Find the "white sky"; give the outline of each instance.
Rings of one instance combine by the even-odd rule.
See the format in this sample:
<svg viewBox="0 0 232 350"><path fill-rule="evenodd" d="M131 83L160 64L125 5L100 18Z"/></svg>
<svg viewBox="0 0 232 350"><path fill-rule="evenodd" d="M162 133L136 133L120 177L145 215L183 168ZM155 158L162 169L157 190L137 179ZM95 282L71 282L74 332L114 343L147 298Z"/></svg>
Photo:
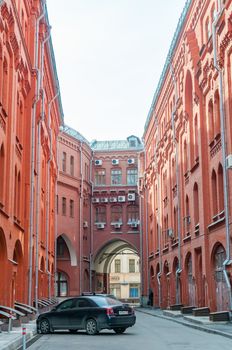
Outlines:
<svg viewBox="0 0 232 350"><path fill-rule="evenodd" d="M90 141L94 139L100 140L123 139L132 134L142 137L145 123L151 103L167 54L179 18L186 0L47 0L48 13L52 31L52 37L61 91L62 102L64 111L65 123L77 130Z"/></svg>

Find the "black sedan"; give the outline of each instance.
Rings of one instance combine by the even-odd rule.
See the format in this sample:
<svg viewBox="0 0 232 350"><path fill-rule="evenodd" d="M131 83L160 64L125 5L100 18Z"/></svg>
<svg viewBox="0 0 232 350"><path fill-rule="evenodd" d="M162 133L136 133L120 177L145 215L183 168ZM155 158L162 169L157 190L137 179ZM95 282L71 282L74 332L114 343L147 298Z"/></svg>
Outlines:
<svg viewBox="0 0 232 350"><path fill-rule="evenodd" d="M59 304L49 312L40 314L37 320L37 332L45 334L55 331L53 330L62 330L67 329L72 333L85 329L88 335L94 335L103 329L112 329L118 334L123 333L127 328L132 326L135 324L136 320L134 309L127 304L123 304L118 300L107 297L94 295L92 296L83 296L67 299Z"/></svg>

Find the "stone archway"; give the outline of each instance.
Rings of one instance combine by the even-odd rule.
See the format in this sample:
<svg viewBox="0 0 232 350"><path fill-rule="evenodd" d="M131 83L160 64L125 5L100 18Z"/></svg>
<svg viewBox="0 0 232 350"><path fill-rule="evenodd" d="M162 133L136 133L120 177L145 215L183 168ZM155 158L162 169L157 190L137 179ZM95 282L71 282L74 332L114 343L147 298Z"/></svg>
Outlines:
<svg viewBox="0 0 232 350"><path fill-rule="evenodd" d="M0 303L4 305L5 304L7 304L7 297L9 293L9 285L7 281L7 262L8 264L7 257L7 248L5 236L3 231L0 227L0 273L1 279L0 298Z"/></svg>
<svg viewBox="0 0 232 350"><path fill-rule="evenodd" d="M100 293L108 293L112 292L113 288L117 284L128 286L132 295L140 295L140 282L138 288L138 285L133 285L129 283L121 281L119 274L118 277L119 278L118 283L115 281L110 281L109 276L110 278L110 272L114 274L115 271L111 272L110 270L112 262L114 261L115 257L122 255L126 252L125 255L128 254L132 256L136 255L138 258L138 253L136 248L126 241L117 239L109 241L99 249L95 256L93 260L93 267L92 274L93 272L92 281L93 291ZM117 278L116 274L113 278Z"/></svg>
<svg viewBox="0 0 232 350"><path fill-rule="evenodd" d="M195 284L194 282L192 270L193 270L192 261L192 257L191 253L188 253L187 255L185 264L186 274L187 280L186 278L187 286L187 295L188 305L191 306L195 306Z"/></svg>

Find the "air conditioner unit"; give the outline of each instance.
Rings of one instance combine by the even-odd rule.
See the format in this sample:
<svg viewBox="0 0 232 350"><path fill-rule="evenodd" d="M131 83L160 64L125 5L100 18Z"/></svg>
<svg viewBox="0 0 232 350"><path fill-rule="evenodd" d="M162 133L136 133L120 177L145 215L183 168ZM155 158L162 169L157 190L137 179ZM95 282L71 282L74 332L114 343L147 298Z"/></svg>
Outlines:
<svg viewBox="0 0 232 350"><path fill-rule="evenodd" d="M112 165L118 165L119 164L119 160L117 159L112 159Z"/></svg>
<svg viewBox="0 0 232 350"><path fill-rule="evenodd" d="M174 234L173 229L169 228L168 230L167 228L167 233L168 237L173 238L174 236Z"/></svg>
<svg viewBox="0 0 232 350"><path fill-rule="evenodd" d="M125 202L125 196L118 196L118 202Z"/></svg>
<svg viewBox="0 0 232 350"><path fill-rule="evenodd" d="M127 160L128 164L134 164L135 163L135 159L134 158L130 158Z"/></svg>
<svg viewBox="0 0 232 350"><path fill-rule="evenodd" d="M135 193L128 193L128 196L127 197L128 201L135 201Z"/></svg>
<svg viewBox="0 0 232 350"><path fill-rule="evenodd" d="M114 228L119 229L120 229L122 224L120 223L115 223L114 226Z"/></svg>
<svg viewBox="0 0 232 350"><path fill-rule="evenodd" d="M116 202L117 202L117 197L110 197L109 200L111 203Z"/></svg>
<svg viewBox="0 0 232 350"><path fill-rule="evenodd" d="M105 225L104 223L97 223L97 229L104 229Z"/></svg>
<svg viewBox="0 0 232 350"><path fill-rule="evenodd" d="M92 203L99 203L99 198L92 198Z"/></svg>
<svg viewBox="0 0 232 350"><path fill-rule="evenodd" d="M102 160L98 159L99 160L95 160L95 165L98 166L102 165Z"/></svg>
<svg viewBox="0 0 232 350"><path fill-rule="evenodd" d="M191 217L190 216L186 216L185 218L184 216L184 221L186 225L190 225L191 221Z"/></svg>
<svg viewBox="0 0 232 350"><path fill-rule="evenodd" d="M85 221L83 223L83 228L88 228L88 223L89 222Z"/></svg>
<svg viewBox="0 0 232 350"><path fill-rule="evenodd" d="M227 156L226 159L226 168L228 169L232 169L232 154L231 154Z"/></svg>
<svg viewBox="0 0 232 350"><path fill-rule="evenodd" d="M108 203L108 198L101 198L101 203Z"/></svg>
<svg viewBox="0 0 232 350"><path fill-rule="evenodd" d="M138 223L136 222L132 222L131 225L132 228L137 228L138 227Z"/></svg>

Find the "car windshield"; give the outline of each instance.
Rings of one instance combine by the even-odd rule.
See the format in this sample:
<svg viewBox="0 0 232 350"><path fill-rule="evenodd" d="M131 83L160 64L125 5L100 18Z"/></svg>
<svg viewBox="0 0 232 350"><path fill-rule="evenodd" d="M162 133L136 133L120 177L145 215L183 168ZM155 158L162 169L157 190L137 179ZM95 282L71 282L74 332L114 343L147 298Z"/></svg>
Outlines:
<svg viewBox="0 0 232 350"><path fill-rule="evenodd" d="M90 298L97 304L97 305L101 307L113 305L122 305L122 303L118 300L107 297L99 297L95 296L94 298L94 296Z"/></svg>

